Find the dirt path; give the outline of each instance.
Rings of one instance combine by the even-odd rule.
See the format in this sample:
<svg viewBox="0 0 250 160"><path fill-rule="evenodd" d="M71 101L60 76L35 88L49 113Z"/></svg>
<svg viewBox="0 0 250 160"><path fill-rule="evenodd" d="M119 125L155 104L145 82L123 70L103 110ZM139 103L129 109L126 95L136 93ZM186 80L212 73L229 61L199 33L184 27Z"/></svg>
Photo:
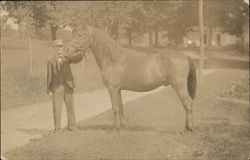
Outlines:
<svg viewBox="0 0 250 160"><path fill-rule="evenodd" d="M51 102L46 102L42 103L34 104L4 111L1 112L1 152L4 153L17 147L22 146L29 142L30 139L37 138L49 133L53 128L53 118L52 111ZM75 95L75 106L77 121L81 121L87 119L103 112L111 108L111 104L109 95L107 89L98 90L87 93ZM128 102L149 94L158 92L166 87L161 87L157 89L150 92L138 92L122 91L123 103L127 103ZM62 127L65 127L67 123L66 115L65 106L63 106L62 115ZM212 70L207 70L204 74L208 74L214 71Z"/></svg>

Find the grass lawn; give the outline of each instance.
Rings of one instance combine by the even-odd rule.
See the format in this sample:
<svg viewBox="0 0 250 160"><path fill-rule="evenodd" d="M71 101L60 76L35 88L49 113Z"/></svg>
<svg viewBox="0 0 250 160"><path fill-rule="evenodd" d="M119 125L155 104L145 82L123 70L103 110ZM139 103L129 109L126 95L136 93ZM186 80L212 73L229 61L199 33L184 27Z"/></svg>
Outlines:
<svg viewBox="0 0 250 160"><path fill-rule="evenodd" d="M117 132L112 130L113 126L112 111L110 110L87 120L78 123L78 127L81 132L76 133L72 132L64 132L53 135L44 135L44 137L30 141L26 146L20 147L5 154L6 158L11 160L20 159L40 160L45 159L63 159L67 160L86 159L134 159L195 160L244 160L249 157L250 145L249 104L236 103L232 100L238 97L229 97L232 99L225 101L217 98L220 94L232 89L232 85L239 82L240 79L248 79L248 71L230 70L219 70L205 77L197 95L194 108L194 132L191 134L179 134L183 131L185 119L183 107L175 94L171 88L167 88L157 93L151 94L131 102L125 103L125 114L128 124L128 129ZM243 81L244 86L249 85L249 81Z"/></svg>

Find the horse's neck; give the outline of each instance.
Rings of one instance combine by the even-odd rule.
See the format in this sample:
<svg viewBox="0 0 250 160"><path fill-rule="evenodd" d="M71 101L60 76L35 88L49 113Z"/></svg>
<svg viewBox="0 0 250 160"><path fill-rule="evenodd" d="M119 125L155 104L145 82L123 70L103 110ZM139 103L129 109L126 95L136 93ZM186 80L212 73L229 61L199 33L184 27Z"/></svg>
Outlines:
<svg viewBox="0 0 250 160"><path fill-rule="evenodd" d="M105 70L107 66L108 68L109 64L114 64L114 60L111 57L111 55L108 55L111 53L105 53L105 52L101 46L97 44L94 44L99 42L97 42L93 42L92 46L92 50L95 58L98 65L101 70ZM119 63L119 59L116 59L115 62Z"/></svg>
<svg viewBox="0 0 250 160"><path fill-rule="evenodd" d="M93 53L96 61L100 69L103 70L108 62L108 59L105 59L102 54L103 53L99 53L101 52L96 50L97 49L93 49Z"/></svg>

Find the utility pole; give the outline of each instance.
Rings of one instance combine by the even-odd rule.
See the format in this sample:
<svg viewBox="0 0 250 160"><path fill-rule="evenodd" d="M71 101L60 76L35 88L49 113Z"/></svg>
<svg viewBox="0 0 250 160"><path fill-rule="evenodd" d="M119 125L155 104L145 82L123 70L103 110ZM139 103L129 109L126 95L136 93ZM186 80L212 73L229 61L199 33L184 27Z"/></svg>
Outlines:
<svg viewBox="0 0 250 160"><path fill-rule="evenodd" d="M204 29L203 14L203 0L199 0L198 2L199 10L199 22L200 38L200 53L199 66L198 81L199 85L202 81L203 68L204 62Z"/></svg>
<svg viewBox="0 0 250 160"><path fill-rule="evenodd" d="M3 19L2 21L3 16L0 17L1 18L0 21L1 25L0 23L1 27L0 25L1 29L0 27L1 30L0 31L1 36L0 37L1 38L0 49L1 56L2 58L2 54L3 48L2 50L3 46L2 48L3 42L3 32L2 31L3 27L2 23ZM3 1L2 0L2 2L3 2ZM1 10L2 12L2 9Z"/></svg>

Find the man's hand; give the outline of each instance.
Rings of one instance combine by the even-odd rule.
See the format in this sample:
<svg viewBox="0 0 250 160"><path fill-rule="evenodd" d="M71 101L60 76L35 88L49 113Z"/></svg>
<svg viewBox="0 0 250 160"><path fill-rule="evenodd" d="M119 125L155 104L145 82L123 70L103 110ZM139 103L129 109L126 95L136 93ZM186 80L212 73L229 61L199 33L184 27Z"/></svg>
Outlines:
<svg viewBox="0 0 250 160"><path fill-rule="evenodd" d="M69 57L67 55L63 55L60 59L60 64L61 64L69 60Z"/></svg>
<svg viewBox="0 0 250 160"><path fill-rule="evenodd" d="M47 91L47 94L51 96L52 96L52 92L51 91Z"/></svg>

